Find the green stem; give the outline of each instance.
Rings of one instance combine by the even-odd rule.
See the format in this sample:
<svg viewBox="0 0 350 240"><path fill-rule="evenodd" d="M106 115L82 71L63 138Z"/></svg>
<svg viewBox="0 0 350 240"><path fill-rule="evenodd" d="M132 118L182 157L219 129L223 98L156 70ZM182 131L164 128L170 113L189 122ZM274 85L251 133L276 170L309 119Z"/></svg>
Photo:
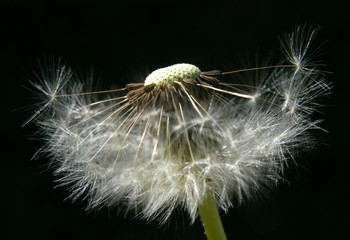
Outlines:
<svg viewBox="0 0 350 240"><path fill-rule="evenodd" d="M208 191L204 200L202 204L200 205L199 206L199 210L203 226L208 240L225 240L227 239L225 234L219 214L215 201L211 192L209 191Z"/></svg>

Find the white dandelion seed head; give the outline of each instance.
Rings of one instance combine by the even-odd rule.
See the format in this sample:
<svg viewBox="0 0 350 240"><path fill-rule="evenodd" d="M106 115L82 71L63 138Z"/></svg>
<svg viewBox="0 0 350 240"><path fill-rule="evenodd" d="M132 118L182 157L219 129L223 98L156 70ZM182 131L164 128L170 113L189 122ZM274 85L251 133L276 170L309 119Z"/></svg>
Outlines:
<svg viewBox="0 0 350 240"><path fill-rule="evenodd" d="M55 93L55 100L43 106L33 117L37 122L45 136L46 144L44 149L57 165L56 173L62 185L69 185L72 198L87 197L90 208L125 204L127 211L133 211L148 220L156 218L163 223L177 206L186 209L192 220L196 219L199 207L208 191L212 192L219 208L225 211L235 203L254 197L256 192L267 189L283 178L283 170L294 153L296 148L301 147L310 140L308 130L317 128L318 120L311 120L311 115L317 105L316 99L327 92L327 85L319 71L297 71L290 67L272 69L273 73L257 86L252 86L240 83L225 83L220 80L226 74L218 71L201 72L196 66L189 64L177 64L172 66L154 71L149 75L144 83L130 84L105 98L97 100L91 98L94 93L82 92L82 84L78 82L72 86L73 76L68 68L61 66L46 71L61 74L43 74L44 80L43 88L49 86L50 91ZM306 54L307 49L292 49L296 52ZM292 35L291 43L295 41L295 35Z"/></svg>

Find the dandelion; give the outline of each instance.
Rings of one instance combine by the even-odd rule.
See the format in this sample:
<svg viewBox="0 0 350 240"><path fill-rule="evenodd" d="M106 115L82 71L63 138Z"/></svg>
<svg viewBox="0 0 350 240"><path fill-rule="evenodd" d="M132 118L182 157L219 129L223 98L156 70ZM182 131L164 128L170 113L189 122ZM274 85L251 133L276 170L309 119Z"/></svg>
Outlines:
<svg viewBox="0 0 350 240"><path fill-rule="evenodd" d="M47 143L41 148L53 159L60 185L68 185L71 190L71 198L87 197L89 208L125 204L127 212L131 211L148 220L158 219L162 222L166 221L176 207L185 209L193 222L200 213L208 239L226 239L216 207L226 212L236 202L240 203L271 187L283 178L283 170L293 156L296 149L311 145L308 130L317 129L319 120L312 120L311 115L317 107L316 99L327 92L328 88L320 71L307 60L307 52L316 30L308 31L304 28L298 28L284 39L283 47L287 56L288 63L283 62L278 65L224 72L218 70L203 71L191 64L177 64L154 71L141 83L131 83L121 89L99 92L84 92L82 83L74 75L70 68L61 63L48 65L38 76L41 81L34 84L44 98L43 104L28 121L36 120ZM243 72L264 70L270 73L264 78L256 79L256 85L250 85L245 82L225 82L226 78Z"/></svg>

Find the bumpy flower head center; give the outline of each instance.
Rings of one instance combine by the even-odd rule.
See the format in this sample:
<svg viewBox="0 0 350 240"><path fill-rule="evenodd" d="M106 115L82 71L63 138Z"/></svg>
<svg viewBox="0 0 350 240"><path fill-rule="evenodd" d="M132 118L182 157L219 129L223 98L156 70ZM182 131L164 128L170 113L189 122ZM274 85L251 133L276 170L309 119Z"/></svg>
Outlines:
<svg viewBox="0 0 350 240"><path fill-rule="evenodd" d="M156 85L167 84L172 84L176 81L181 82L185 79L194 79L199 77L201 73L200 69L197 67L191 64L186 64L182 63L184 64L177 64L167 67L159 69L154 71L147 77L145 81L145 85L156 84Z"/></svg>

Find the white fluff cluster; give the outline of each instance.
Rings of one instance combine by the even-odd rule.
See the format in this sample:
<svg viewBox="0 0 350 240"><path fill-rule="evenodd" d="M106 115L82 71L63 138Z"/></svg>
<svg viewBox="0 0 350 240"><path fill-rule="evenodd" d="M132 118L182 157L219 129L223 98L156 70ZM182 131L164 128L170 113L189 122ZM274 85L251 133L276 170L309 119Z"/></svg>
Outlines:
<svg viewBox="0 0 350 240"><path fill-rule="evenodd" d="M171 82L131 84L122 89L103 92L83 92L83 83L76 81L70 69L61 64L51 66L41 72L42 82L35 85L47 100L30 120L35 119L45 137L46 143L43 150L49 154L57 165L56 173L61 184L70 186L73 199L83 196L89 200L89 207L124 205L127 211L134 210L144 218L149 219L160 217L161 221L167 219L175 207L185 208L193 221L196 217L198 206L208 191L212 192L218 207L225 211L238 199L239 202L249 197L258 190L263 190L273 185L280 179L288 159L293 157L296 147L303 146L309 142L307 131L316 127L317 121L310 120L310 115L316 106L315 99L327 91L327 87L319 71L303 65L308 46L314 33L309 32L295 50L294 45L306 31L298 28L286 41L285 48L292 47L288 51L288 58L294 61L292 65L269 67L270 75L265 79L257 79L258 85L253 86L240 82L223 83L222 78L236 74L217 71L201 72L192 79L179 78Z"/></svg>

